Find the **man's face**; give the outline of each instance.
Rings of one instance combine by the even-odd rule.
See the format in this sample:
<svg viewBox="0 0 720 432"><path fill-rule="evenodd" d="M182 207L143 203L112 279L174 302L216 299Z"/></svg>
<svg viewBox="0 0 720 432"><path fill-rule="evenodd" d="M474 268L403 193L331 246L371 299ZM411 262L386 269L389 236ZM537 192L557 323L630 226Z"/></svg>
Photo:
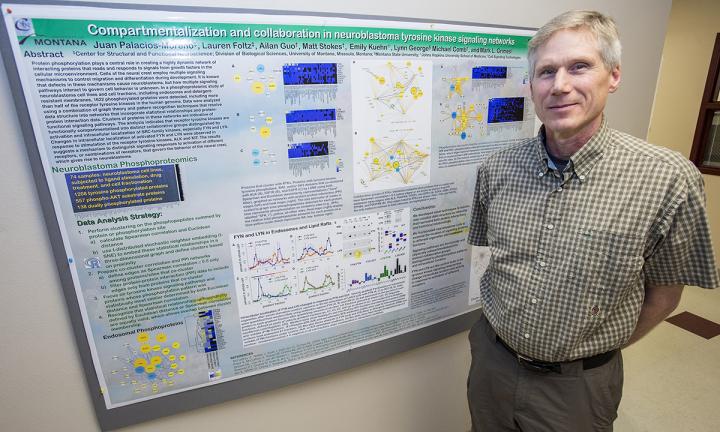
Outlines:
<svg viewBox="0 0 720 432"><path fill-rule="evenodd" d="M546 132L556 139L568 139L588 132L593 133L600 123L608 94L616 90L620 82L620 70L619 66L609 71L602 61L596 40L587 30L561 30L552 35L549 40L536 51L535 70L531 80L531 94L537 115L545 126Z"/></svg>

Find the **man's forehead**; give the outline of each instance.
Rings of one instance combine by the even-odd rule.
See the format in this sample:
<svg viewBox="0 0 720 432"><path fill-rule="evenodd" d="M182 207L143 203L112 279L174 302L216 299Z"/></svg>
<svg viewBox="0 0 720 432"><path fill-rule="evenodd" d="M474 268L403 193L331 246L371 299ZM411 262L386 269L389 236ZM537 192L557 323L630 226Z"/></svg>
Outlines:
<svg viewBox="0 0 720 432"><path fill-rule="evenodd" d="M577 29L565 29L557 31L550 36L545 43L538 47L536 54L536 63L560 61L570 59L591 59L600 57L600 50L598 41L592 33L588 30L583 28Z"/></svg>

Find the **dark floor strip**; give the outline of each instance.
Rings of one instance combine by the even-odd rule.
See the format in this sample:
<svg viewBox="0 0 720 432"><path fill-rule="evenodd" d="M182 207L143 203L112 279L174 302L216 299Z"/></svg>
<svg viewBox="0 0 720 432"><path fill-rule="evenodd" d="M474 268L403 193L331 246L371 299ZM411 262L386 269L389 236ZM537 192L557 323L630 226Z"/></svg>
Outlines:
<svg viewBox="0 0 720 432"><path fill-rule="evenodd" d="M686 311L666 319L666 321L706 339L710 339L720 334L720 324L714 322L701 317Z"/></svg>

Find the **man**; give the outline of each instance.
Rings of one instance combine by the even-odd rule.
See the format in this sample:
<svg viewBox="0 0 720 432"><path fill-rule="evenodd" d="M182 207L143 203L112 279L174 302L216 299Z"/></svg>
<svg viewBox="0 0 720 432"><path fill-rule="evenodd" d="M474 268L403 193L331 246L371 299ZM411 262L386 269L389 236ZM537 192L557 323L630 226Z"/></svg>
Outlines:
<svg viewBox="0 0 720 432"><path fill-rule="evenodd" d="M470 331L472 362L468 380L468 398L474 431L611 431L622 393L623 374L620 348L632 344L669 315L677 305L684 285L719 287L705 211L703 181L699 171L680 155L609 128L603 115L607 96L618 88L621 79L619 38L613 20L597 12L573 11L558 16L541 28L530 42L528 51L532 101L543 125L537 137L494 154L479 166L468 243L491 248L491 261L480 283L484 317Z"/></svg>

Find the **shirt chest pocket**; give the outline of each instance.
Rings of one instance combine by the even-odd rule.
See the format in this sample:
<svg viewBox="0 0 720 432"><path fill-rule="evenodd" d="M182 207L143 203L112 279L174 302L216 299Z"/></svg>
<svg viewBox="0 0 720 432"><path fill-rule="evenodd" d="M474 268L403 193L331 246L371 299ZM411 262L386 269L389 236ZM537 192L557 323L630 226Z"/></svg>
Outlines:
<svg viewBox="0 0 720 432"><path fill-rule="evenodd" d="M631 291L639 286L644 261L642 257L643 241L639 236L615 233L590 229L581 229L576 234L573 244L572 268L569 270L571 279L580 292L584 292L582 307L587 318L603 320Z"/></svg>

